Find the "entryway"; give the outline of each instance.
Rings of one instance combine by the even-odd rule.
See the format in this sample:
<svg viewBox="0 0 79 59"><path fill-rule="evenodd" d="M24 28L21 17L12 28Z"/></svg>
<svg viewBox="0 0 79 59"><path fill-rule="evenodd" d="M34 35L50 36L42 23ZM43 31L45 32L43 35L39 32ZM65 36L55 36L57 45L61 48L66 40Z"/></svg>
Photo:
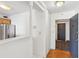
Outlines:
<svg viewBox="0 0 79 59"><path fill-rule="evenodd" d="M56 23L56 33L55 31L56 35L56 46L55 50L51 49L53 50L49 50L47 57L49 58L66 58L67 56L67 58L71 57L74 58L78 58L78 14L74 15L71 19L70 17L69 21L65 19L63 20L57 20ZM68 52L68 53L67 54L67 52ZM63 56L64 56L65 57L63 57Z"/></svg>

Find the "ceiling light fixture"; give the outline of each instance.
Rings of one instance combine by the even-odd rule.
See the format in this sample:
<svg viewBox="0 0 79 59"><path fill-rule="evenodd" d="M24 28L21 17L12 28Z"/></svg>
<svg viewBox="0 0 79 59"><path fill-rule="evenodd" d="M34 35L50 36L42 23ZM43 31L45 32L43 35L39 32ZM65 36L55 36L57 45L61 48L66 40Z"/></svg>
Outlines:
<svg viewBox="0 0 79 59"><path fill-rule="evenodd" d="M5 10L9 10L7 11L11 10L11 7L7 5L1 4L0 3L0 7Z"/></svg>
<svg viewBox="0 0 79 59"><path fill-rule="evenodd" d="M55 4L58 8L59 7L63 6L64 2L65 1L56 1Z"/></svg>

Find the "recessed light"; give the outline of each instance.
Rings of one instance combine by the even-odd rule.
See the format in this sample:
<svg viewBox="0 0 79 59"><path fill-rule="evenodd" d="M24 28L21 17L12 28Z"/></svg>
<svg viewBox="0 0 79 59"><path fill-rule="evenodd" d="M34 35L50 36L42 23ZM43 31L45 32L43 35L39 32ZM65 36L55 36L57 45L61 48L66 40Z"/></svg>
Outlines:
<svg viewBox="0 0 79 59"><path fill-rule="evenodd" d="M0 7L5 10L11 10L11 7L7 5L3 4L0 4Z"/></svg>
<svg viewBox="0 0 79 59"><path fill-rule="evenodd" d="M59 7L63 6L64 2L65 1L56 1L55 4L58 8Z"/></svg>

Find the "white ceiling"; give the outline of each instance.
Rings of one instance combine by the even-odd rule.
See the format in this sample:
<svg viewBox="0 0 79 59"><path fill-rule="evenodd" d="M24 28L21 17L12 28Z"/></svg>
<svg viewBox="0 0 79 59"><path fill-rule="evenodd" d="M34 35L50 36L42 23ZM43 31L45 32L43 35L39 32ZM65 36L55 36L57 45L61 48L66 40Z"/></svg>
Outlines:
<svg viewBox="0 0 79 59"><path fill-rule="evenodd" d="M48 9L50 13L56 13L61 12L74 10L79 9L79 1L65 1L64 5L61 7L56 7L54 3L56 2L54 1L44 1L45 5L46 3L47 9Z"/></svg>
<svg viewBox="0 0 79 59"><path fill-rule="evenodd" d="M27 6L29 2L25 1L0 1L0 3L1 3L11 6L12 10L10 11L5 10L1 8L0 9L0 13L4 15L12 15L18 13L24 12L24 11L28 10L29 7ZM61 7L56 7L54 3L56 2L54 1L43 1L46 5L49 12L52 13L56 13L60 12L69 11L77 9L79 9L79 1L65 1L65 4Z"/></svg>
<svg viewBox="0 0 79 59"><path fill-rule="evenodd" d="M29 2L25 1L0 1L1 4L5 4L10 6L12 9L10 11L2 9L1 7L0 9L0 13L4 15L12 15L18 13L24 12L24 11L28 10L28 6L27 6Z"/></svg>

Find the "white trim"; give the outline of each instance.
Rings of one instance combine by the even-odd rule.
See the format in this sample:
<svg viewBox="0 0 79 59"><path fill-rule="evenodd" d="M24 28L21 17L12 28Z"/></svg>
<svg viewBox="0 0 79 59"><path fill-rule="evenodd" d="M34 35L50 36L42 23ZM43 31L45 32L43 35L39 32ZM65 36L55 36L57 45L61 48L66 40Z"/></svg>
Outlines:
<svg viewBox="0 0 79 59"><path fill-rule="evenodd" d="M30 21L29 19L30 24L29 22L30 28L30 37L32 37L32 20L33 16L32 15L33 11L32 13L33 6L33 2L30 2L30 16L29 17Z"/></svg>
<svg viewBox="0 0 79 59"><path fill-rule="evenodd" d="M70 22L66 22L66 40L70 40Z"/></svg>
<svg viewBox="0 0 79 59"><path fill-rule="evenodd" d="M45 10L37 1L33 2L43 11L45 11Z"/></svg>
<svg viewBox="0 0 79 59"><path fill-rule="evenodd" d="M78 59L79 57L79 14L78 16Z"/></svg>
<svg viewBox="0 0 79 59"><path fill-rule="evenodd" d="M43 55L43 58L46 58L49 52L49 49L44 57Z"/></svg>
<svg viewBox="0 0 79 59"><path fill-rule="evenodd" d="M45 7L43 8L47 9L46 4L42 1L38 1Z"/></svg>

